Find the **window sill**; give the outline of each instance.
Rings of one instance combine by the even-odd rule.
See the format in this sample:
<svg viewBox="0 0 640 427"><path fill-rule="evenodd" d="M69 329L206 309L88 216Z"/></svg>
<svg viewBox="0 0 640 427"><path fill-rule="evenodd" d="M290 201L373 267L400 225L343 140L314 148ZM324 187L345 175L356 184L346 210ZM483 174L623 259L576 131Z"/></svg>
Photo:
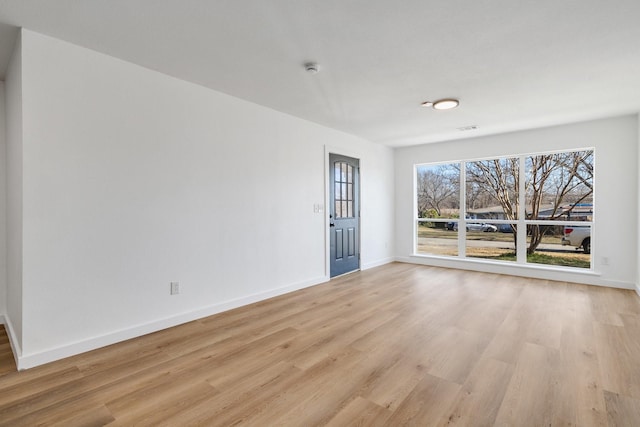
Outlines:
<svg viewBox="0 0 640 427"><path fill-rule="evenodd" d="M456 264L460 263L470 265L477 265L494 266L512 268L521 268L535 271L556 272L566 274L575 274L598 277L603 274L592 269L588 269L573 267L567 267L528 263L521 264L516 262L483 260L485 259L462 258L447 256L430 255L413 253L409 258L430 259Z"/></svg>

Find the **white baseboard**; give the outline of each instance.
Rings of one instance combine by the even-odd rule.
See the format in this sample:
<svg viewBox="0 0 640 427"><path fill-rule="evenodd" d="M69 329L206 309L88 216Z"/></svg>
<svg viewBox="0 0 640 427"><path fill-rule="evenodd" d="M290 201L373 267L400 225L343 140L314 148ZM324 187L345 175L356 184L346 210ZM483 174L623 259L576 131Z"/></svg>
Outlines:
<svg viewBox="0 0 640 427"><path fill-rule="evenodd" d="M239 298L161 319L127 328L103 335L45 350L37 353L23 354L14 351L14 355L18 355L16 362L18 370L23 370L106 346L192 321L246 305L329 281L329 277L322 276L310 280Z"/></svg>
<svg viewBox="0 0 640 427"><path fill-rule="evenodd" d="M367 263L361 265L361 270L365 270L376 267L388 264L395 261L395 257L388 257L390 258L386 258L372 262Z"/></svg>
<svg viewBox="0 0 640 427"><path fill-rule="evenodd" d="M0 324L3 324L7 333L14 358L17 367L19 367L19 355L21 354L21 350L18 339L15 334L15 331L10 320L6 315L0 314Z"/></svg>
<svg viewBox="0 0 640 427"><path fill-rule="evenodd" d="M635 290L637 295L640 296L640 286L639 284L635 284Z"/></svg>
<svg viewBox="0 0 640 427"><path fill-rule="evenodd" d="M538 279L560 281L582 284L632 290L637 289L635 283L603 279L599 273L591 271L580 272L582 271L573 272L559 269L543 268L536 266L508 265L472 260L450 260L445 258L413 256L396 257L395 261L399 262L440 267L508 275Z"/></svg>

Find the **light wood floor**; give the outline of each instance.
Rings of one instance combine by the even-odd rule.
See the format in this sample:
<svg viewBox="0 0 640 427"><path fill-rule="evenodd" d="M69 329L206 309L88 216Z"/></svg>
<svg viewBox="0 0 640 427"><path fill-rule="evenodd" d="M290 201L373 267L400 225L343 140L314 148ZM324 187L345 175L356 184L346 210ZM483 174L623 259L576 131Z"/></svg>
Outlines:
<svg viewBox="0 0 640 427"><path fill-rule="evenodd" d="M640 304L638 296L629 291L403 264L393 264L343 277L331 282L19 373L15 369L4 332L0 339L0 425L125 426L247 425L258 426L444 425L569 426L640 426Z"/></svg>

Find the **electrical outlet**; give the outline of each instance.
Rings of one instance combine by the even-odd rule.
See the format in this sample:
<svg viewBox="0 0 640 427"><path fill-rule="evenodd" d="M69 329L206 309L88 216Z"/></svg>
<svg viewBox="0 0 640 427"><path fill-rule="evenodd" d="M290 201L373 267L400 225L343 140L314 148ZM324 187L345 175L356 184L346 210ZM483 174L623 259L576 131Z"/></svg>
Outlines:
<svg viewBox="0 0 640 427"><path fill-rule="evenodd" d="M180 291L179 282L171 282L170 285L170 295L176 295L180 293Z"/></svg>

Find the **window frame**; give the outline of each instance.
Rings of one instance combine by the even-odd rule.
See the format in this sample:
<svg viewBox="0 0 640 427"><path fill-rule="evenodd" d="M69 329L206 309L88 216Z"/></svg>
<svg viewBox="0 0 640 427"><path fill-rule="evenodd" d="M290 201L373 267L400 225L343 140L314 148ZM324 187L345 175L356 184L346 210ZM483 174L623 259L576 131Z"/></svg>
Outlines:
<svg viewBox="0 0 640 427"><path fill-rule="evenodd" d="M589 268L536 263L527 261L527 229L529 225L580 226L590 226L591 242L596 235L596 216L595 212L596 198L596 147L584 147L568 149L525 153L449 161L443 161L420 163L414 163L413 168L413 250L412 256L494 264L552 270L591 273L595 272L596 249L592 245L589 256ZM471 223L478 223L478 219L468 218L466 198L467 182L467 163L508 158L519 158L518 185L518 203L520 207L517 220L503 219L480 220L496 225L503 224L515 224L517 228L517 237L516 258L515 262L479 258L467 256L467 237L466 224ZM526 162L528 157L562 153L582 152L591 151L593 168L591 201L592 200L591 221L526 219L526 179L527 175ZM418 210L418 172L421 167L458 164L460 173L459 198L460 209L459 218L420 218ZM418 252L418 227L421 222L456 222L458 235L458 250L457 255L443 255Z"/></svg>

